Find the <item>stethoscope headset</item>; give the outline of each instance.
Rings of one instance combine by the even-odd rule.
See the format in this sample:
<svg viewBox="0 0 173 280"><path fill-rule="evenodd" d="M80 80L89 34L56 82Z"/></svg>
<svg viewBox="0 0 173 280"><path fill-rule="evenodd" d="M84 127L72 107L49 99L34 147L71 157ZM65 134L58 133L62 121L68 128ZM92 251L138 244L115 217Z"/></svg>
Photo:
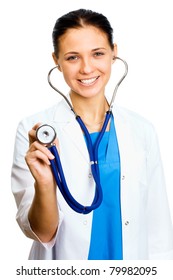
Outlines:
<svg viewBox="0 0 173 280"><path fill-rule="evenodd" d="M66 96L59 90L53 85L50 79L52 71L60 66L57 65L50 70L48 74L48 82L51 87L63 97L69 106L72 112L74 113L76 120L80 126L86 138L86 142L90 159L90 162L92 175L96 185L94 198L90 206L85 206L76 201L70 192L68 187L66 181L63 170L58 151L56 147L53 143L56 137L56 133L55 129L51 126L46 124L41 125L37 130L36 133L37 140L41 143L47 146L47 147L55 157L53 160L50 160L51 168L57 185L62 195L69 206L75 211L79 213L86 214L90 213L93 210L99 207L102 202L103 198L102 187L101 187L99 171L98 160L98 148L108 124L112 114L112 110L117 91L119 86L126 76L128 72L128 66L125 60L118 57L114 58L123 62L125 67L125 71L123 75L119 81L114 89L112 98L110 103L109 108L105 115L105 119L101 129L93 147L92 143L91 138L87 128L86 127L80 116L76 114L72 105Z"/></svg>

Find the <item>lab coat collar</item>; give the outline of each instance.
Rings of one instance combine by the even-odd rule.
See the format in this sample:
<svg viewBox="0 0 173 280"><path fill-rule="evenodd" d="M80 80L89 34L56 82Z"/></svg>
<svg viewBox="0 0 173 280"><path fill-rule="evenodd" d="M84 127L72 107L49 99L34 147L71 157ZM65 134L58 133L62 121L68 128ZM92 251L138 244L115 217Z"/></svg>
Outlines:
<svg viewBox="0 0 173 280"><path fill-rule="evenodd" d="M56 108L54 118L54 122L61 123L65 125L69 123L70 122L75 119L75 116L73 112L67 103L63 98L58 104ZM68 93L67 97L71 104L71 102L70 95Z"/></svg>

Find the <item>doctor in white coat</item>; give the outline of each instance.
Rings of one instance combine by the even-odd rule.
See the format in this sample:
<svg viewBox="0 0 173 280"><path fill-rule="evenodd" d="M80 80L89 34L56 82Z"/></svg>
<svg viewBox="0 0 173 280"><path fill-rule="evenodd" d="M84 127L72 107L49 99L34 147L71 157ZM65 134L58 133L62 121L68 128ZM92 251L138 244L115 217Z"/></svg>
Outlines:
<svg viewBox="0 0 173 280"><path fill-rule="evenodd" d="M12 190L15 197L18 210L16 218L19 225L26 236L33 239L33 245L30 252L29 259L64 259L87 260L90 250L93 219L93 212L86 215L77 213L68 206L54 181L49 161L53 156L45 146L36 141L35 131L41 123L49 123L56 129L58 138L54 141L59 150L62 164L68 185L71 192L77 200L84 204L90 204L94 196L95 184L91 172L89 156L83 133L67 103L64 100L48 110L36 114L21 121L17 130L12 171ZM115 106L113 112L120 158L121 169L119 173L122 239L122 260L173 259L173 233L167 198L163 171L157 137L153 126L143 118L132 112ZM77 112L85 122L90 133L100 131L105 112L110 107L104 95L104 89L110 77L112 64L116 55L116 45L112 43L112 30L110 24L104 16L91 11L79 10L70 13L59 19L55 26L53 35L54 43L54 50L53 57L71 90L68 98ZM111 129L109 123L107 130Z"/></svg>

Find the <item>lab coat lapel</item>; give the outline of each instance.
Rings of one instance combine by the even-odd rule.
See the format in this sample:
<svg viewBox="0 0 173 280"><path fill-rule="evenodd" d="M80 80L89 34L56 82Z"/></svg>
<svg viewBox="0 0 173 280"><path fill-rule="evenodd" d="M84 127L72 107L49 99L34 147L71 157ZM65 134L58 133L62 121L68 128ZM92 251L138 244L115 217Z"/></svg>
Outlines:
<svg viewBox="0 0 173 280"><path fill-rule="evenodd" d="M124 115L122 115L119 109L120 108L115 107L113 111L114 117L114 119L116 131L118 142L120 153L121 162L122 162L129 157L129 151L130 149L129 144L130 146L129 139L129 129L127 124L127 120L125 119Z"/></svg>
<svg viewBox="0 0 173 280"><path fill-rule="evenodd" d="M142 138L134 135L139 134L139 131L137 131L137 127L135 126L135 122L133 122L134 117L132 117L132 119L129 123L129 114L124 111L121 113L122 108L117 108L117 111L115 108L115 123L120 154L121 164L121 171L127 175L125 176L129 178L127 179L132 181L133 175L137 180L137 176L142 176L142 175L139 171L140 166L145 157L145 153L142 142L141 141Z"/></svg>
<svg viewBox="0 0 173 280"><path fill-rule="evenodd" d="M73 120L63 127L63 130L71 140L73 144L73 147L74 145L76 149L77 148L85 159L88 164L89 160L89 157L87 147L84 138L84 136L80 127L76 120L75 119Z"/></svg>
<svg viewBox="0 0 173 280"><path fill-rule="evenodd" d="M67 137L72 141L69 141L69 143L72 147L71 148L73 152L74 148L78 149L84 158L87 163L89 162L89 158L87 149L86 144L84 138L84 136L80 127L76 120L74 113L72 112L67 104L63 99L62 101L55 112L54 121L54 122L58 124L61 128L61 131L66 134L66 138Z"/></svg>

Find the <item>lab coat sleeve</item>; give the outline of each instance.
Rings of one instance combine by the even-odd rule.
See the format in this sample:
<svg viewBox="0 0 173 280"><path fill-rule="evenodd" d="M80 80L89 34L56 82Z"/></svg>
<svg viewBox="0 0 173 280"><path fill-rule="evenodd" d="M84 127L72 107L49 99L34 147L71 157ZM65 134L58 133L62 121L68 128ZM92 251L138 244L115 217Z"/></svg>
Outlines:
<svg viewBox="0 0 173 280"><path fill-rule="evenodd" d="M30 225L28 218L28 214L34 195L34 180L25 161L25 155L27 151L29 146L28 139L28 132L32 126L32 124L27 125L23 122L21 122L18 127L16 135L14 151L13 162L11 176L11 183L12 191L14 195L17 207L16 219L21 229L26 236L34 240L39 242L46 248L51 248L55 243L58 233L58 231L53 239L48 243L42 243L38 237L33 231ZM59 224L59 228L63 218L63 214L59 210L59 218L60 216Z"/></svg>
<svg viewBox="0 0 173 280"><path fill-rule="evenodd" d="M147 161L147 173L149 185L148 196L148 206L147 210L148 222L148 230L149 234L148 235L149 255L149 259L160 259L164 260L169 259L173 259L173 231L171 218L168 203L166 191L165 181L163 171L157 136L154 129L152 129L151 133L148 140L149 145Z"/></svg>

